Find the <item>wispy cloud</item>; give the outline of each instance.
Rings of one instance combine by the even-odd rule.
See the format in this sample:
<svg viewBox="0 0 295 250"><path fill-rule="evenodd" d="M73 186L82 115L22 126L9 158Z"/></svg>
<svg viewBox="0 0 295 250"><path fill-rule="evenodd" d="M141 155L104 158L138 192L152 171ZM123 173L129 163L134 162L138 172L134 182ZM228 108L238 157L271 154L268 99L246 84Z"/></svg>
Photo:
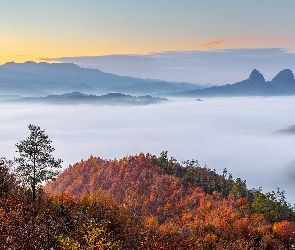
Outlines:
<svg viewBox="0 0 295 250"><path fill-rule="evenodd" d="M241 35L237 36L232 36L232 38L246 39L251 40L258 40L269 41L273 41L290 42L295 42L295 37L289 36L282 36L278 35L272 36L252 36Z"/></svg>
<svg viewBox="0 0 295 250"><path fill-rule="evenodd" d="M227 38L223 38L219 40L216 40L205 43L200 46L203 48L212 48L212 47L220 45L228 40L232 38L233 37L225 37Z"/></svg>
<svg viewBox="0 0 295 250"><path fill-rule="evenodd" d="M265 41L272 42L270 41L276 42L280 41L278 42L294 43L295 41L295 37L289 36L273 35L275 36L257 36L241 35L238 35L234 36L230 36L216 40L207 42L200 45L201 48L212 48L220 45L230 40L239 39L237 40L254 41Z"/></svg>
<svg viewBox="0 0 295 250"><path fill-rule="evenodd" d="M66 63L58 59L52 58L36 58L38 62L42 62L55 63ZM70 62L76 64L78 65L78 62L74 61L76 62Z"/></svg>
<svg viewBox="0 0 295 250"><path fill-rule="evenodd" d="M73 57L51 58L42 58L42 61L70 63L74 63L82 67L98 69L102 71L119 75L147 78L160 79L170 81L184 81L196 83L203 83L220 84L233 83L248 78L251 71L255 68L259 70L267 80L271 80L277 73L283 69L288 68L295 72L295 55L284 49L272 48L265 49L258 48L254 49L214 49L191 51L176 51L146 54L144 55L136 55L132 54L126 55L118 55Z"/></svg>

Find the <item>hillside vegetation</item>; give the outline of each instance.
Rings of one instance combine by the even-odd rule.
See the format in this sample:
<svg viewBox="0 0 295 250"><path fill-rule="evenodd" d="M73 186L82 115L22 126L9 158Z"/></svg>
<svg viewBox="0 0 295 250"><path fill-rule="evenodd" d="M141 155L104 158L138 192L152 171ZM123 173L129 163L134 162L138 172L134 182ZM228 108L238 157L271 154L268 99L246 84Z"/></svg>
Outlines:
<svg viewBox="0 0 295 250"><path fill-rule="evenodd" d="M106 160L91 156L88 160L72 165L58 176L57 180L35 190L35 196L32 196L32 189L24 184L17 174L12 172L14 162L0 158L0 249L61 249L65 250L82 249L273 249L294 249L295 239L294 210L287 204L282 191L264 194L258 190L249 191L246 186L246 182L238 178L234 179L226 170L220 175L206 167L202 167L194 160L180 164L173 158L168 159L166 151L158 157L150 154L142 154L126 157L122 159Z"/></svg>
<svg viewBox="0 0 295 250"><path fill-rule="evenodd" d="M120 159L106 160L92 156L86 161L82 161L71 166L61 173L55 182L48 183L45 188L50 193L62 193L74 198L84 213L90 213L95 223L100 223L105 219L105 215L113 215L113 204L109 208L107 203L102 211L94 213L89 211L101 209L94 204L99 199L109 198L118 208L113 223L118 223L122 226L120 216L127 216L129 222L124 229L133 231L133 239L129 239L130 235L123 235L116 231L116 227L107 231L121 242L120 248L125 249L292 249L295 239L294 212L291 206L285 201L284 192L280 191L264 194L258 190L248 190L245 182L239 178L235 179L224 170L222 176L206 167L201 167L196 160L188 161L180 164L173 158L168 159L167 152L163 152L159 157L149 154L141 154ZM80 244L78 238L74 235L70 239Z"/></svg>
<svg viewBox="0 0 295 250"><path fill-rule="evenodd" d="M248 191L244 180L234 179L226 170L220 175L206 167L202 167L194 160L180 164L173 158L168 159L166 151L158 157L150 154L141 154L113 160L105 160L91 156L88 160L73 165L60 174L55 182L48 183L44 188L38 187L32 197L32 189L24 184L17 174L12 173L14 162L0 158L0 249L61 249L65 250L82 249L235 249L294 249L295 239L294 210L286 203L283 192L263 193L259 191Z"/></svg>

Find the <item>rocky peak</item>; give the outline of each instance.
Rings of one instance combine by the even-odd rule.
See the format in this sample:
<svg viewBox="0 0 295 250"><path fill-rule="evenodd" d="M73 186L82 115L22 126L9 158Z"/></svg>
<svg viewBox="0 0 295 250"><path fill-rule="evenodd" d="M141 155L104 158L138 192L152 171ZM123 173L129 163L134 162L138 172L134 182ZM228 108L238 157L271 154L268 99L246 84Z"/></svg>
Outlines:
<svg viewBox="0 0 295 250"><path fill-rule="evenodd" d="M294 76L293 72L289 69L285 69L281 71L272 79L272 82L287 82L294 81Z"/></svg>
<svg viewBox="0 0 295 250"><path fill-rule="evenodd" d="M264 76L257 70L255 68L251 73L249 77L249 80L256 82L265 82Z"/></svg>

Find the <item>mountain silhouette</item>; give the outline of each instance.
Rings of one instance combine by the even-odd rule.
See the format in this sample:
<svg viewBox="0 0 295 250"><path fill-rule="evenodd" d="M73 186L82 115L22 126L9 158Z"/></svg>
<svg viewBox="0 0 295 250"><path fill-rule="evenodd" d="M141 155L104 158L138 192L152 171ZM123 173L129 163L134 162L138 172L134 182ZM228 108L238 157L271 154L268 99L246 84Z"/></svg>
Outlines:
<svg viewBox="0 0 295 250"><path fill-rule="evenodd" d="M285 69L281 71L272 79L272 82L277 83L286 83L294 81L294 76L293 72L289 69Z"/></svg>
<svg viewBox="0 0 295 250"><path fill-rule="evenodd" d="M45 96L49 94L61 94L67 92L72 92L77 91L90 94L105 94L111 92L120 92L136 94L164 93L188 90L192 90L201 87L205 87L200 85L173 83L158 80L144 79L117 75L106 73L96 69L83 68L71 63L53 63L51 64L43 62L38 63L34 62L18 63L10 62L0 66L0 95L11 95L34 96Z"/></svg>
<svg viewBox="0 0 295 250"><path fill-rule="evenodd" d="M258 70L254 69L251 73L249 77L249 80L255 82L265 82L265 80L263 76Z"/></svg>
<svg viewBox="0 0 295 250"><path fill-rule="evenodd" d="M225 96L274 96L295 95L295 84L294 75L290 69L285 69L280 72L270 81L265 81L265 79L261 73L258 70L254 69L251 73L248 79L232 84L228 84L221 86L215 86L204 89L198 89L190 91L185 91L178 93L174 93L175 96L202 97Z"/></svg>
<svg viewBox="0 0 295 250"><path fill-rule="evenodd" d="M25 97L39 97L51 95L58 95L71 92L82 92L88 94L100 95L113 92L134 95L144 95L163 94L167 95L195 97L226 96L264 96L287 95L295 95L295 82L293 72L289 69L285 69L280 72L270 81L266 81L263 75L256 69L251 72L248 79L232 84L228 84L221 86L200 85L187 83L169 82L158 80L137 78L117 75L106 73L96 69L82 68L72 63L53 63L51 64L43 62L39 63L34 62L18 63L10 62L0 66L0 96L17 95Z"/></svg>
<svg viewBox="0 0 295 250"><path fill-rule="evenodd" d="M86 94L76 91L75 92L60 94L62 95L50 95L43 97L30 97L16 98L8 100L3 100L0 102L7 103L36 103L57 104L59 105L64 104L68 105L79 104L83 104L116 105L145 105L157 103L169 100L167 98L153 97L149 95L141 96L133 96L120 93L109 93L105 95L101 95L99 96L91 94Z"/></svg>

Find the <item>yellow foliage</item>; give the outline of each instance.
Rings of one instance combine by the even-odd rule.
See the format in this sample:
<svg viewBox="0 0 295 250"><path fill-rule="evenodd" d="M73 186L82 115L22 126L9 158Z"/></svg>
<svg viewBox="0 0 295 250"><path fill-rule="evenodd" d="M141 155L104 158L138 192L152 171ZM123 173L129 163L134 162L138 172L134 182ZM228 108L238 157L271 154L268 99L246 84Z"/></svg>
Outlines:
<svg viewBox="0 0 295 250"><path fill-rule="evenodd" d="M158 226L158 222L157 218L153 216L149 216L149 218L148 216L145 223L148 228L152 227L153 228Z"/></svg>
<svg viewBox="0 0 295 250"><path fill-rule="evenodd" d="M159 231L164 234L172 234L177 232L178 230L178 228L176 224L172 222L169 222L164 224L159 227Z"/></svg>

